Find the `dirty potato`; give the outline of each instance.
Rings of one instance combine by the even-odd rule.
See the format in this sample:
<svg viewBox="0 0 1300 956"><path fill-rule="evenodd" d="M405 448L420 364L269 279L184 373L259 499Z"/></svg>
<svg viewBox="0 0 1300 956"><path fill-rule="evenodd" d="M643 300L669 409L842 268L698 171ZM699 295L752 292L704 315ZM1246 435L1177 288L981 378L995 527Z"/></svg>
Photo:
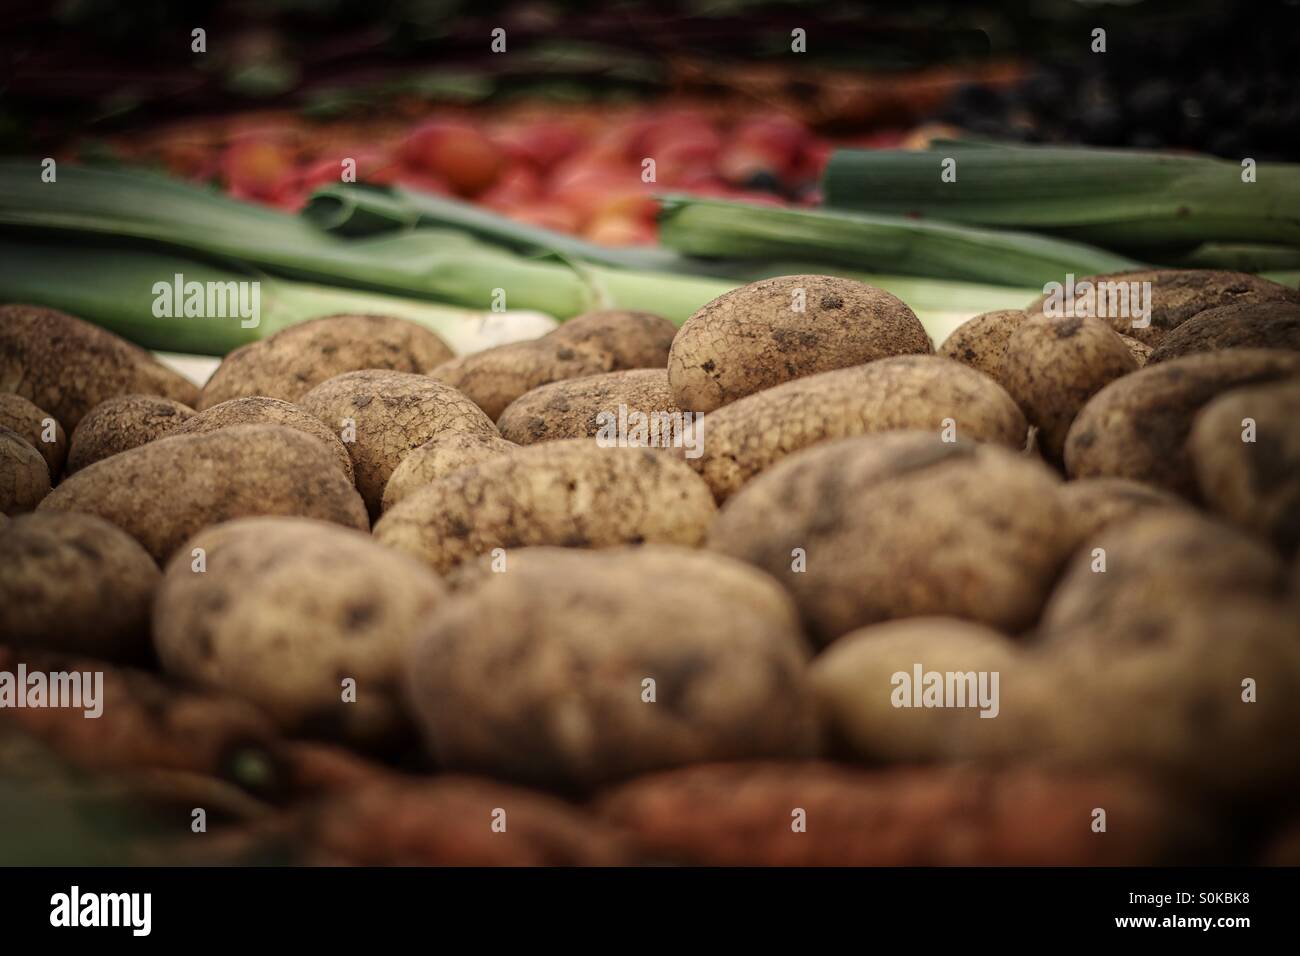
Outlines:
<svg viewBox="0 0 1300 956"><path fill-rule="evenodd" d="M264 396L295 403L316 385L343 373L365 369L384 369L415 374L452 357L451 348L435 333L413 321L382 315L334 315L296 324L259 341L245 345L228 354L201 391L196 408L201 411L234 398Z"/></svg>
<svg viewBox="0 0 1300 956"><path fill-rule="evenodd" d="M1285 382L1231 391L1207 404L1196 417L1188 442L1201 496L1214 509L1243 528L1271 542L1286 555L1295 551L1300 542L1300 377Z"/></svg>
<svg viewBox="0 0 1300 956"><path fill-rule="evenodd" d="M53 417L18 394L0 392L0 426L15 432L40 453L46 462L51 480L56 482L63 472L68 447L65 433L60 423Z"/></svg>
<svg viewBox="0 0 1300 956"><path fill-rule="evenodd" d="M189 405L196 401L197 387L153 358L150 353L105 330L56 310L30 305L4 305L0 307L0 392L15 392L51 414L71 433L90 409L112 397L138 393L159 395Z"/></svg>
<svg viewBox="0 0 1300 956"><path fill-rule="evenodd" d="M724 294L696 311L675 335L668 363L668 375L677 404L688 411L710 412L740 398L790 380L897 355L934 352L922 324L908 306L890 293L853 280L819 275L791 275L761 280Z"/></svg>
<svg viewBox="0 0 1300 956"><path fill-rule="evenodd" d="M662 369L640 369L614 372L548 384L526 393L505 409L497 423L504 439L522 445L573 438L595 437L604 429L616 427L621 417L628 422L641 415L647 422L666 423L669 437L675 433L670 429L683 423L682 411L673 398L666 371Z"/></svg>
<svg viewBox="0 0 1300 956"><path fill-rule="evenodd" d="M667 362L669 349L677 329L669 320L651 313L622 310L600 310L570 319L554 331L537 339L500 346L447 361L428 369L428 375L467 394L494 422L511 402L529 391L552 382L613 371L641 368L663 368Z"/></svg>
<svg viewBox="0 0 1300 956"><path fill-rule="evenodd" d="M788 454L829 439L904 429L933 429L935 436L947 431L953 439L991 442L1022 449L1026 440L1027 422L1012 398L990 378L951 360L933 356L903 356L804 378L746 397L703 418L703 453L691 461L721 502L737 491L744 483Z"/></svg>
<svg viewBox="0 0 1300 956"><path fill-rule="evenodd" d="M1076 548L1086 544L1105 528L1122 521L1126 521L1151 508L1179 508L1188 506L1184 500L1160 488L1123 478L1092 478L1066 482L1061 488L1060 496L1070 524Z"/></svg>
<svg viewBox="0 0 1300 956"><path fill-rule="evenodd" d="M441 573L496 549L540 545L591 548L641 542L696 546L702 541L716 509L706 486L688 466L653 449L604 448L588 440L577 439L528 447L449 474L406 497L375 524L376 540L420 557Z"/></svg>
<svg viewBox="0 0 1300 956"><path fill-rule="evenodd" d="M934 615L964 618L1013 634L1033 624L1072 542L1054 474L1045 465L999 447L944 443L936 433L903 432L831 442L794 455L750 483L723 507L709 535L710 548L761 567L788 588L795 598L809 630L823 644L857 628L897 618Z"/></svg>
<svg viewBox="0 0 1300 956"><path fill-rule="evenodd" d="M444 598L445 587L426 567L402 554L380 547L363 533L324 522L292 517L257 517L228 522L199 532L168 565L154 607L154 644L166 672L203 687L232 694L258 705L287 731L335 738L362 746L382 746L399 738L405 725L397 684L405 653L424 620ZM201 548L206 560L202 573L195 572L190 554Z"/></svg>
<svg viewBox="0 0 1300 956"><path fill-rule="evenodd" d="M301 398L299 405L332 429L337 429L353 462L357 490L361 492L372 517L379 516L385 486L402 459L412 450L436 438L464 435L488 441L500 437L493 422L468 398L456 390L418 374L381 370L361 370L340 375L321 383Z"/></svg>
<svg viewBox="0 0 1300 956"><path fill-rule="evenodd" d="M1026 318L1024 310L997 310L980 314L959 325L944 341L937 351L938 355L960 362L998 381L1001 372L1003 359L1009 339Z"/></svg>
<svg viewBox="0 0 1300 956"><path fill-rule="evenodd" d="M41 454L17 433L5 427L0 427L0 512L10 516L32 511L50 493L51 487L49 468Z"/></svg>
<svg viewBox="0 0 1300 956"><path fill-rule="evenodd" d="M89 514L43 512L16 517L0 535L0 631L5 642L19 646L87 655L108 660L131 661L145 657L149 646L149 608L160 574L153 560L131 536L104 520Z"/></svg>
<svg viewBox="0 0 1300 956"><path fill-rule="evenodd" d="M289 402L263 396L253 396L226 401L210 407L188 419L176 430L174 434L203 434L236 425L255 424L276 424L293 428L315 438L325 444L350 482L354 479L351 457L336 433L329 428L316 416Z"/></svg>
<svg viewBox="0 0 1300 956"><path fill-rule="evenodd" d="M1078 412L1094 394L1107 384L1139 368L1137 361L1119 336L1102 320L1078 318L1053 319L1037 316L1022 323L1009 338L1000 373L995 377L1018 404L1030 423L1038 427L1039 444L1050 461L1059 464L1069 428Z"/></svg>
<svg viewBox="0 0 1300 956"><path fill-rule="evenodd" d="M160 565L189 537L209 525L241 517L264 515L294 515L321 519L364 530L368 525L364 504L323 443L295 429L277 425L240 425L205 434L171 436L103 460L71 476L41 503L41 510L83 512L98 515L133 535Z"/></svg>
<svg viewBox="0 0 1300 956"><path fill-rule="evenodd" d="M429 621L414 650L405 685L410 703L439 766L576 791L652 770L710 759L811 755L817 743L815 712L804 680L808 656L793 605L775 582L752 568L712 554L649 546L595 553L555 549L542 561L522 561L466 595L453 597Z"/></svg>
<svg viewBox="0 0 1300 956"><path fill-rule="evenodd" d="M1262 348L1300 351L1300 304L1278 301L1237 304L1208 309L1195 315L1169 333L1153 351L1149 361L1153 364L1188 355L1231 348Z"/></svg>
<svg viewBox="0 0 1300 956"><path fill-rule="evenodd" d="M1222 352L1192 355L1149 366L1117 380L1102 389L1081 409L1067 435L1064 454L1065 469L1073 477L1124 477L1152 484L1194 500L1196 493L1195 477L1185 445L1196 413L1213 398L1235 388L1278 380L1300 374L1300 354L1275 350L1233 349Z"/></svg>
<svg viewBox="0 0 1300 956"><path fill-rule="evenodd" d="M1025 309L1028 314L1047 314L1055 307L1070 311L1057 314L1103 316L1116 331L1157 347L1167 334L1193 316L1208 309L1236 304L1273 302L1300 304L1300 292L1251 274L1218 270L1187 270L1157 269L1089 276L1076 282L1075 303L1056 302L1052 293L1045 294ZM1138 317L1131 295L1127 309L1117 293L1114 301L1106 294L1104 311L1096 287L1101 282L1122 283L1125 294L1137 287L1141 299L1141 283L1150 282L1150 301L1141 303L1150 307L1150 316Z"/></svg>
<svg viewBox="0 0 1300 956"><path fill-rule="evenodd" d="M417 490L455 471L516 450L519 446L498 436L454 432L446 435L437 436L409 452L393 472L385 486L382 501L382 508L385 512Z"/></svg>
<svg viewBox="0 0 1300 956"><path fill-rule="evenodd" d="M195 412L189 406L160 396L148 395L125 395L102 402L84 416L72 435L67 462L68 475L103 459L174 433Z"/></svg>

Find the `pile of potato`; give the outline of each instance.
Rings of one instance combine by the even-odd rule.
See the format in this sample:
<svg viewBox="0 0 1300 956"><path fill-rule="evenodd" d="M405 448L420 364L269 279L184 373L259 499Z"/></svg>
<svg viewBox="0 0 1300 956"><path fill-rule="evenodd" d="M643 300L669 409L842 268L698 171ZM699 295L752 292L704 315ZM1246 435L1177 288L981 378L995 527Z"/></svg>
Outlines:
<svg viewBox="0 0 1300 956"><path fill-rule="evenodd" d="M705 306L680 328L645 312L593 311L538 339L458 357L432 332L394 317L332 315L233 351L201 389L108 332L49 308L0 306L0 670L95 670L107 675L103 718L66 710L0 709L0 775L23 778L41 799L146 807L151 828L109 856L129 862L838 864L1300 862L1300 294L1251 276L1191 271L1135 274L1153 285L1152 322L1045 316L1040 305L972 317L936 349L911 309L887 292L833 276L786 276L747 285ZM895 677L914 670L997 675L997 708L898 706ZM699 447L611 447L597 436L619 411L694 421ZM212 816L210 840L190 838L197 808Z"/></svg>

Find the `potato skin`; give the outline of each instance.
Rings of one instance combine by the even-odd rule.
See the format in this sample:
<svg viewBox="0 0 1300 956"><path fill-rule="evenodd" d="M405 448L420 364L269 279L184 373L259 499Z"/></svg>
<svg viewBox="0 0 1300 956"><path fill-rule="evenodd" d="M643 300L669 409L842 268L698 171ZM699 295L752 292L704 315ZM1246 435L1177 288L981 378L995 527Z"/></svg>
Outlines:
<svg viewBox="0 0 1300 956"><path fill-rule="evenodd" d="M776 583L752 568L723 558L681 549L650 546L595 554L555 549L542 561L523 560L470 593L450 599L429 622L412 655L406 689L433 756L441 766L576 791L651 770L703 760L763 756L811 756L817 744L815 713L803 679L808 654L792 604ZM653 703L644 699L647 677L655 681Z"/></svg>
<svg viewBox="0 0 1300 956"><path fill-rule="evenodd" d="M1208 309L1198 313L1169 333L1151 354L1150 365L1193 354L1232 348L1262 348L1300 351L1300 304L1276 301L1237 304Z"/></svg>
<svg viewBox="0 0 1300 956"><path fill-rule="evenodd" d="M1272 302L1300 304L1300 292L1251 274L1219 270L1189 270L1157 269L1107 274L1085 277L1088 282L1115 281L1151 283L1151 312L1149 325L1144 328L1133 328L1131 317L1116 316L1105 318L1116 331L1156 347L1167 334L1193 316L1207 309L1234 304ZM1045 294L1025 309L1029 315L1043 314L1049 296Z"/></svg>
<svg viewBox="0 0 1300 956"><path fill-rule="evenodd" d="M1300 377L1285 382L1237 390L1213 400L1197 414L1188 443L1202 499L1235 524L1273 543L1283 554L1293 554L1300 542ZM1244 420L1254 421L1254 442L1243 442Z"/></svg>
<svg viewBox="0 0 1300 956"><path fill-rule="evenodd" d="M1039 443L1049 461L1060 464L1068 429L1078 412L1094 394L1107 384L1140 368L1131 352L1118 335L1102 320L1090 318L1053 319L1036 317L1022 323L1009 338L998 380L1021 408L1029 422L1039 428Z"/></svg>
<svg viewBox="0 0 1300 956"><path fill-rule="evenodd" d="M951 359L981 372L1000 383L1003 359L1009 339L1026 318L1025 310L995 310L975 316L963 323L952 332L937 350L938 355Z"/></svg>
<svg viewBox="0 0 1300 956"><path fill-rule="evenodd" d="M160 396L146 395L125 395L102 402L85 415L73 433L67 459L67 471L69 475L105 458L140 446L174 433L195 412L189 406Z"/></svg>
<svg viewBox="0 0 1300 956"><path fill-rule="evenodd" d="M344 442L353 463L356 484L373 518L380 514L385 486L402 459L412 450L435 438L461 433L487 442L500 436L493 422L462 393L422 375L384 370L361 370L330 378L302 396L299 405L332 429L342 429L345 419L355 422L355 441Z"/></svg>
<svg viewBox="0 0 1300 956"><path fill-rule="evenodd" d="M997 447L943 443L936 433L902 432L832 442L795 454L755 480L724 505L709 534L709 548L759 566L781 582L795 598L810 634L823 645L856 628L906 616L954 616L1013 633L1033 624L1072 542L1057 492L1060 481L1044 464ZM798 570L796 549L802 549L806 568Z"/></svg>
<svg viewBox="0 0 1300 956"><path fill-rule="evenodd" d="M276 424L293 428L315 438L325 444L351 483L354 479L353 467L350 455L336 433L329 429L320 419L294 404L265 396L251 396L220 403L194 415L175 430L174 434L198 434L207 433L235 425L254 424Z"/></svg>
<svg viewBox="0 0 1300 956"><path fill-rule="evenodd" d="M504 410L496 423L504 439L522 445L573 438L595 437L601 426L597 419L601 412L618 417L620 405L626 405L630 411L639 411L647 415L657 412L672 414L682 411L673 398L665 369L638 369L613 372L545 385L524 394Z"/></svg>
<svg viewBox="0 0 1300 956"><path fill-rule="evenodd" d="M1039 629L1041 642L1047 644L1072 640L1076 634L1094 635L1090 641L1108 641L1117 646L1142 643L1167 645L1178 640L1186 626L1186 609L1209 596L1212 601L1228 596L1269 602L1285 593L1285 568L1271 549L1221 522L1188 509L1153 508L1104 529L1070 559L1044 609ZM1094 572L1094 547L1104 551L1105 573Z"/></svg>
<svg viewBox="0 0 1300 956"><path fill-rule="evenodd" d="M0 536L0 631L8 644L130 662L144 658L149 647L149 608L161 572L141 545L119 528L93 515L50 511L24 515L14 519Z"/></svg>
<svg viewBox="0 0 1300 956"><path fill-rule="evenodd" d="M16 392L52 414L68 432L74 432L82 417L93 407L110 398L137 393L160 395L191 406L196 401L197 387L157 361L146 351L103 329L62 312L38 306L13 304L0 306L0 392Z"/></svg>
<svg viewBox="0 0 1300 956"><path fill-rule="evenodd" d="M1160 488L1123 478L1090 478L1066 482L1060 489L1060 497L1067 513L1076 549L1088 543L1105 528L1123 521L1127 521L1151 508L1187 508L1187 503L1177 496Z"/></svg>
<svg viewBox="0 0 1300 956"><path fill-rule="evenodd" d="M651 313L622 310L600 310L575 317L539 339L499 346L439 364L427 370L430 376L465 393L495 422L510 403L528 391L553 382L608 372L638 368L665 367L676 328L669 320Z"/></svg>
<svg viewBox="0 0 1300 956"><path fill-rule="evenodd" d="M382 511L387 511L415 491L453 472L517 450L519 446L500 437L461 433L453 433L443 436L437 436L409 452L393 472L385 486L382 501Z"/></svg>
<svg viewBox="0 0 1300 956"><path fill-rule="evenodd" d="M377 541L421 557L440 573L497 548L549 545L590 548L642 542L695 546L702 541L715 510L707 488L685 464L651 448L602 448L590 440L578 439L532 446L455 472L409 495L382 517L373 530Z"/></svg>
<svg viewBox="0 0 1300 956"><path fill-rule="evenodd" d="M934 349L915 314L898 297L863 283L831 276L793 275L762 280L728 292L701 308L685 322L674 338L667 373L679 407L707 413L747 395L802 377L901 354L932 354ZM795 311L795 296L802 291L803 311Z"/></svg>
<svg viewBox="0 0 1300 956"><path fill-rule="evenodd" d="M956 362L935 356L903 356L799 379L740 400L704 417L703 454L689 462L700 472L721 503L747 481L788 454L825 440L903 429L933 429L937 436L947 419L953 419L958 440L988 441L1023 448L1028 427L1022 412L1003 389L983 375Z"/></svg>
<svg viewBox="0 0 1300 956"><path fill-rule="evenodd" d="M1139 368L1147 366L1154 348L1149 344L1129 336L1117 333L1122 341L1129 350Z"/></svg>
<svg viewBox="0 0 1300 956"><path fill-rule="evenodd" d="M154 643L165 671L200 686L229 693L258 705L286 731L333 737L361 746L382 746L400 738L407 725L395 687L407 648L425 618L442 601L446 588L427 568L405 556L376 545L366 534L325 522L293 517L256 517L229 522L200 531L168 564L154 608ZM206 551L206 571L194 574L189 553L196 547ZM356 681L356 701L343 702L341 681L347 677Z"/></svg>
<svg viewBox="0 0 1300 956"><path fill-rule="evenodd" d="M1009 637L978 624L946 617L917 617L858 629L844 636L814 660L809 677L831 735L861 760L912 763L950 760L1006 758L1034 754L1047 743L1038 737L1041 712L1052 707L1054 686L1038 663ZM989 682L984 687L997 693L987 712L994 716L982 718L979 698L966 697L966 707L926 708L895 706L895 693L911 704L910 686L893 680L899 672L913 680L915 663L925 672L998 673L997 688Z"/></svg>
<svg viewBox="0 0 1300 956"><path fill-rule="evenodd" d="M0 392L0 426L15 432L40 453L46 462L52 482L56 482L63 472L68 448L66 435L60 423L52 416L16 393ZM54 441L44 441L47 421L53 425Z"/></svg>
<svg viewBox="0 0 1300 956"><path fill-rule="evenodd" d="M51 486L49 470L42 455L18 434L8 428L0 427L0 512L12 516L33 511L50 492Z"/></svg>
<svg viewBox="0 0 1300 956"><path fill-rule="evenodd" d="M1269 382L1300 373L1300 354L1273 350L1233 349L1218 353L1205 353L1151 365L1111 383L1096 394L1078 414L1067 436L1063 461L1071 477L1124 477L1152 484L1194 500L1197 492L1186 444L1195 413L1220 393L1242 386Z"/></svg>
<svg viewBox="0 0 1300 956"><path fill-rule="evenodd" d="M201 391L196 408L201 411L238 397L265 396L295 403L318 384L344 373L365 369L384 369L415 374L452 357L452 350L438 335L417 323L391 316L342 314L319 318L290 326L262 340L241 347L229 353Z"/></svg>
<svg viewBox="0 0 1300 956"><path fill-rule="evenodd" d="M41 510L85 512L103 517L134 536L161 565L186 539L207 526L236 518L263 515L294 515L317 518L364 530L369 527L363 501L342 475L325 445L302 432L280 425L242 425L206 434L172 436L98 462L68 478L42 502Z"/></svg>

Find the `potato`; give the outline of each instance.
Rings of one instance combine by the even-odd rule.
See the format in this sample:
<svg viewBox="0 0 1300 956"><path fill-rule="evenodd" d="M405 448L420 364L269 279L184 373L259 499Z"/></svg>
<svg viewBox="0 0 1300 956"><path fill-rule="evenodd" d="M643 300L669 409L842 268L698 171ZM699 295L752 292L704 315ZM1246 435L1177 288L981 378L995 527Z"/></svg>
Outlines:
<svg viewBox="0 0 1300 956"><path fill-rule="evenodd" d="M51 485L49 470L42 455L17 433L5 427L0 427L0 512L10 516L32 511L50 493Z"/></svg>
<svg viewBox="0 0 1300 956"><path fill-rule="evenodd" d="M1210 402L1196 415L1188 444L1202 498L1232 522L1268 540L1286 555L1300 547L1300 377L1285 382L1232 391Z"/></svg>
<svg viewBox="0 0 1300 956"><path fill-rule="evenodd" d="M1009 338L998 380L1021 408L1029 422L1039 428L1039 443L1049 461L1059 464L1070 425L1087 400L1108 383L1138 369L1139 365L1120 337L1103 320L1078 318L1054 319L1035 317L1022 323Z"/></svg>
<svg viewBox="0 0 1300 956"><path fill-rule="evenodd" d="M1149 363L1154 364L1187 355L1231 348L1264 348L1300 351L1300 305L1281 301L1268 301L1237 304L1208 309L1198 313L1169 333L1152 353Z"/></svg>
<svg viewBox="0 0 1300 956"><path fill-rule="evenodd" d="M453 357L448 345L432 331L414 322L384 315L334 315L292 325L260 341L240 347L227 355L204 387L195 407L201 411L238 397L263 396L296 403L315 386L342 373L367 369L385 369L414 374Z"/></svg>
<svg viewBox="0 0 1300 956"><path fill-rule="evenodd" d="M156 361L148 352L103 329L56 310L30 305L0 305L0 392L16 392L48 412L69 432L74 431L82 418L91 408L112 397L137 393L160 395L192 406L198 390L190 381Z"/></svg>
<svg viewBox="0 0 1300 956"><path fill-rule="evenodd" d="M703 422L703 454L690 462L701 473L719 501L725 500L747 481L788 454L825 440L902 429L933 429L936 435L948 428L958 440L988 441L1023 448L1028 425L1017 405L1003 389L983 375L956 362L934 356L905 356L807 377L752 395L706 416Z"/></svg>
<svg viewBox="0 0 1300 956"><path fill-rule="evenodd" d="M456 390L418 374L381 370L361 370L340 375L321 383L301 398L299 404L330 428L339 430L353 463L356 485L373 517L379 516L385 485L403 458L412 450L435 438L465 435L488 442L500 437L493 422L465 396Z"/></svg>
<svg viewBox="0 0 1300 956"><path fill-rule="evenodd" d="M1095 634L1114 645L1167 643L1178 640L1185 609L1199 598L1229 596L1273 601L1285 592L1285 572L1281 561L1268 548L1219 521L1207 518L1189 509L1154 509L1141 512L1126 522L1110 525L1091 540L1089 549L1075 553L1045 607L1039 629L1043 642L1067 641L1075 633Z"/></svg>
<svg viewBox="0 0 1300 956"><path fill-rule="evenodd" d="M812 755L817 742L815 712L803 679L808 655L792 604L776 583L753 569L720 557L681 549L650 546L595 554L554 549L541 561L522 561L470 593L453 597L430 619L413 652L405 683L410 703L439 766L578 791L647 771L710 759Z"/></svg>
<svg viewBox="0 0 1300 956"><path fill-rule="evenodd" d="M792 456L750 484L724 506L709 534L708 547L759 566L792 592L810 632L823 644L864 625L910 616L956 616L1013 633L1033 624L1071 543L1068 524L1057 493L1060 481L1043 464L1000 448L946 443L935 434L908 432L837 441Z"/></svg>
<svg viewBox="0 0 1300 956"><path fill-rule="evenodd" d="M998 382L1008 341L1019 326L1025 321L1026 313L1022 310L996 310L978 315L957 327L945 340L936 352L941 356L952 359L983 373Z"/></svg>
<svg viewBox="0 0 1300 956"><path fill-rule="evenodd" d="M62 474L67 453L67 440L63 428L56 419L16 393L0 393L0 426L15 432L40 453L46 462L51 480L56 482Z"/></svg>
<svg viewBox="0 0 1300 956"><path fill-rule="evenodd" d="M69 477L41 503L41 510L85 512L103 517L134 536L160 565L190 536L207 526L236 518L263 515L292 515L317 518L360 529L369 527L363 501L340 471L326 446L298 430L278 425L242 425L210 433L168 437L98 462Z"/></svg>
<svg viewBox="0 0 1300 956"><path fill-rule="evenodd" d="M1069 481L1061 487L1060 496L1068 516L1076 549L1088 543L1105 528L1122 521L1126 521L1151 508L1172 508L1187 507L1186 502L1171 493L1143 483L1121 478L1094 478Z"/></svg>
<svg viewBox="0 0 1300 956"><path fill-rule="evenodd" d="M1265 302L1300 303L1300 292L1251 274L1218 270L1187 270L1157 269L1088 276L1085 280L1094 285L1100 282L1151 283L1149 325L1134 328L1135 315L1100 316L1100 310L1091 314L1107 321L1117 331L1151 345L1158 345L1168 333L1193 316L1207 309L1235 304ZM1043 314L1051 294L1045 294L1025 309L1029 315ZM1076 303L1084 298L1084 293L1076 293Z"/></svg>
<svg viewBox="0 0 1300 956"><path fill-rule="evenodd" d="M385 486L382 501L382 510L387 511L415 491L457 470L484 462L492 458L517 450L518 446L497 436L453 432L446 435L435 437L409 452L393 472Z"/></svg>
<svg viewBox="0 0 1300 956"><path fill-rule="evenodd" d="M399 739L406 725L396 684L409 645L447 590L421 563L379 546L362 533L325 522L289 517L258 517L233 521L203 530L168 564L154 607L154 642L164 670L191 683L252 701L288 732L337 738L360 746L382 746ZM206 552L206 570L194 573L190 554L195 547ZM345 701L344 680L354 680L354 699Z"/></svg>
<svg viewBox="0 0 1300 956"><path fill-rule="evenodd" d="M88 514L43 512L16 517L0 537L0 633L9 644L86 655L109 660L130 661L144 658L149 647L149 607L161 573L151 558L133 538L108 522Z"/></svg>
<svg viewBox="0 0 1300 956"><path fill-rule="evenodd" d="M72 474L91 464L121 452L146 444L175 432L195 411L188 406L165 397L150 395L127 395L110 399L97 405L86 414L73 432L67 460L67 474Z"/></svg>
<svg viewBox="0 0 1300 956"><path fill-rule="evenodd" d="M1046 758L1078 767L1110 768L1128 766L1175 783L1186 792L1216 796L1288 799L1300 784L1300 741L1294 730L1300 723L1300 625L1292 607L1224 591L1196 593L1188 586L1157 620L1147 605L1145 620L1112 615L1080 628L1048 650L1057 681L1056 703L1039 717L1056 743ZM1111 629L1114 621L1121 623L1122 636ZM1098 577L1113 578L1113 569Z"/></svg>
<svg viewBox="0 0 1300 956"><path fill-rule="evenodd" d="M603 448L587 440L577 439L528 447L455 472L409 495L382 517L373 529L377 541L421 557L440 573L495 549L535 545L598 548L627 543L700 544L716 509L706 487L687 465L652 449Z"/></svg>
<svg viewBox="0 0 1300 956"><path fill-rule="evenodd" d="M983 626L951 618L921 617L866 627L847 634L814 661L808 677L826 720L828 732L862 760L907 763L1016 756L1040 752L1050 741L1039 740L1040 714L1053 706L1053 686L1038 661L1005 636ZM934 673L941 675L937 695L927 696Z"/></svg>
<svg viewBox="0 0 1300 956"><path fill-rule="evenodd" d="M176 430L174 434L204 434L234 425L255 424L276 424L293 428L315 438L325 444L350 482L354 479L353 467L350 455L337 434L314 415L291 403L266 396L252 396L232 400L214 405L188 419Z"/></svg>
<svg viewBox="0 0 1300 956"><path fill-rule="evenodd" d="M548 384L526 393L506 408L497 423L503 438L521 445L572 438L595 437L609 421L616 425L620 418L620 406L627 408L627 414L639 413L647 417L667 415L680 425L682 410L672 397L666 370L660 369L639 369L614 372Z"/></svg>
<svg viewBox="0 0 1300 956"><path fill-rule="evenodd" d="M687 410L710 412L743 397L790 380L897 355L934 352L928 336L914 313L898 297L863 283L831 276L793 275L761 280L724 294L696 311L675 335L668 362L668 377L678 405Z"/></svg>
<svg viewBox="0 0 1300 956"><path fill-rule="evenodd" d="M1099 391L1080 411L1067 435L1064 456L1067 472L1073 477L1125 477L1155 485L1192 499L1196 496L1195 478L1185 445L1195 414L1214 397L1233 388L1285 378L1300 373L1300 354L1272 350L1233 349L1220 353L1199 354L1152 365L1117 380Z"/></svg>
<svg viewBox="0 0 1300 956"><path fill-rule="evenodd" d="M676 327L666 319L650 313L621 310L604 310L587 313L565 322L558 329L534 340L504 345L447 361L428 370L430 376L468 395L495 422L508 405L523 394L548 383L612 371L665 366Z"/></svg>

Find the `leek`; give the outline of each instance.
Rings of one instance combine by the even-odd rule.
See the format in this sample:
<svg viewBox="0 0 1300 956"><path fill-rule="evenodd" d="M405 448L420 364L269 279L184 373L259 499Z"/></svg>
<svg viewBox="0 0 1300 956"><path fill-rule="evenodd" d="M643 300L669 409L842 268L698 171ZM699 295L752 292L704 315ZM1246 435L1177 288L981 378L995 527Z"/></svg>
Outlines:
<svg viewBox="0 0 1300 956"><path fill-rule="evenodd" d="M860 270L1038 288L1049 282L1062 280L1067 273L1086 275L1138 268L1139 262L1082 244L1033 235L987 230L894 217L833 211L767 207L720 200L668 196L661 217L661 242L677 251L696 256L726 256L765 260L777 258L797 259Z"/></svg>
<svg viewBox="0 0 1300 956"><path fill-rule="evenodd" d="M1254 169L1254 182L1243 182L1242 164L1208 157L1083 148L970 146L939 145L927 151L841 150L833 154L822 183L828 207L901 216L916 216L978 226L1042 231L1113 249L1134 251L1175 247L1189 248L1208 241L1300 245L1300 164L1260 164ZM941 164L946 157L955 159L955 181L943 181Z"/></svg>

